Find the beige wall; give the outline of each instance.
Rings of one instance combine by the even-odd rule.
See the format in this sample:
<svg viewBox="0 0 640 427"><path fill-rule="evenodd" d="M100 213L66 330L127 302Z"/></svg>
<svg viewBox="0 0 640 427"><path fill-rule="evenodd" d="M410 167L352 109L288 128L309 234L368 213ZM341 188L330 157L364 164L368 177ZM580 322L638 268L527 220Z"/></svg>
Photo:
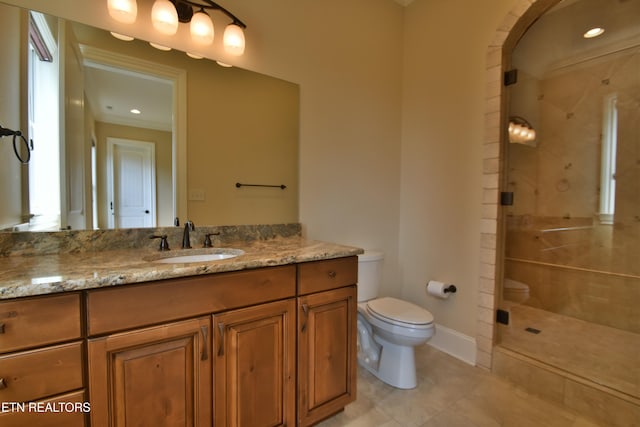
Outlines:
<svg viewBox="0 0 640 427"><path fill-rule="evenodd" d="M481 223L482 173L486 73L484 56L497 28L518 0L416 0L406 9L391 0L314 1L286 0L275 2L248 0L233 6L233 11L248 23L246 55L233 63L301 84L300 122L300 219L309 237L356 245L385 251L385 293L400 295L430 309L439 323L474 337L475 329ZM31 0L23 2L96 25L110 24L101 1L88 2ZM460 292L444 303L425 296L425 284L430 277L455 282Z"/></svg>
<svg viewBox="0 0 640 427"><path fill-rule="evenodd" d="M402 144L402 189L400 217L399 257L402 274L402 296L428 308L439 323L470 336L475 336L481 224L482 181L486 71L486 52L496 30L515 2L511 0L494 0L490 2L459 0L435 1L416 0L407 9L405 19L405 41ZM459 291L447 300L439 300L425 294L425 284L431 279L454 283Z"/></svg>
<svg viewBox="0 0 640 427"><path fill-rule="evenodd" d="M0 65L0 123L3 127L16 130L21 128L20 106L20 53L18 45L13 41L20 37L20 15L17 10L0 4L0 52L2 52L2 59ZM21 171L25 166L21 165L13 151L12 138L5 137L0 139L0 229L12 226L21 222Z"/></svg>

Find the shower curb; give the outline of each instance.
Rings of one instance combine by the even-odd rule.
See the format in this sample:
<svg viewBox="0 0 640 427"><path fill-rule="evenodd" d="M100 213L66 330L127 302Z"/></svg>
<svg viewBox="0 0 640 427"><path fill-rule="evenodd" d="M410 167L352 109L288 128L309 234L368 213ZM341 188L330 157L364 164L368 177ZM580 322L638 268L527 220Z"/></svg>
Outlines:
<svg viewBox="0 0 640 427"><path fill-rule="evenodd" d="M496 345L493 350L493 359L492 372L498 376L523 389L528 392L552 403L559 404L581 416L614 427L624 427L640 424L640 398L624 393L544 363L522 354Z"/></svg>

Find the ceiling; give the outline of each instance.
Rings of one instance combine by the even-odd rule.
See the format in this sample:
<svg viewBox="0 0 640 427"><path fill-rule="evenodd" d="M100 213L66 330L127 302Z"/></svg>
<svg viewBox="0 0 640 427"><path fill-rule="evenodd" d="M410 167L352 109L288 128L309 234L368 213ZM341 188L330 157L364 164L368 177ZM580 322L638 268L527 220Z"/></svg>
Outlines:
<svg viewBox="0 0 640 427"><path fill-rule="evenodd" d="M167 131L172 131L172 82L143 74L120 70L111 67L91 65L85 67L85 91L88 102L97 121ZM131 113L132 108L139 110L140 114Z"/></svg>
<svg viewBox="0 0 640 427"><path fill-rule="evenodd" d="M615 52L619 52L640 46L640 0L564 0L536 21L519 42L513 53L514 64L537 76L574 64ZM592 27L601 27L606 30L601 36L586 40L582 35Z"/></svg>

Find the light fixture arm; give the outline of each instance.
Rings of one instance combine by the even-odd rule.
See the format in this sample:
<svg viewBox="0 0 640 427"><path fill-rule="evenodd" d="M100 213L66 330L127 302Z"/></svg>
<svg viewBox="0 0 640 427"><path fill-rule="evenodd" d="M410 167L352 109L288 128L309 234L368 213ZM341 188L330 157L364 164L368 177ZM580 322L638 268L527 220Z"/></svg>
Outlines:
<svg viewBox="0 0 640 427"><path fill-rule="evenodd" d="M193 14L193 10L192 7L202 10L202 9L217 10L223 13L232 19L232 23L244 29L248 27L242 21L229 11L222 6L210 0L199 0L195 1L189 0L170 0L175 6L178 13L179 21L184 23L190 21Z"/></svg>

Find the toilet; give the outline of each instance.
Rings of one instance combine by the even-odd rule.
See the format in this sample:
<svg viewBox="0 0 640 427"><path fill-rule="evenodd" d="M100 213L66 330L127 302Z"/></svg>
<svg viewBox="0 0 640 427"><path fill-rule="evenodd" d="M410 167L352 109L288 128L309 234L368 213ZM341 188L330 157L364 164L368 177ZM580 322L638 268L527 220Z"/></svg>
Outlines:
<svg viewBox="0 0 640 427"><path fill-rule="evenodd" d="M430 312L414 304L391 297L377 298L381 282L381 272L383 257L382 252L366 251L358 257L358 318L357 322L358 336L358 360L359 364L385 383L400 389L411 389L416 387L417 383L414 351L414 347L423 344L435 334L434 318Z"/></svg>
<svg viewBox="0 0 640 427"><path fill-rule="evenodd" d="M529 290L529 286L523 283L509 278L505 278L503 285L503 295L504 299L518 303L523 303L529 300L530 294Z"/></svg>

